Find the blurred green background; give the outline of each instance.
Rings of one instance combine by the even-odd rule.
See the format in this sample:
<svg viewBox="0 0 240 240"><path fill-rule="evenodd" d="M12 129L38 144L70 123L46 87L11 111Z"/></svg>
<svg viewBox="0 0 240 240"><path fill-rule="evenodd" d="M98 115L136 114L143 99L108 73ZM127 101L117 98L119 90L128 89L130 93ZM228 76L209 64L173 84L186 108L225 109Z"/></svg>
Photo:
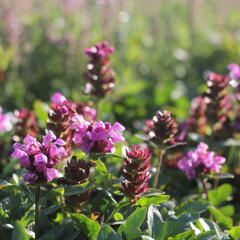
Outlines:
<svg viewBox="0 0 240 240"><path fill-rule="evenodd" d="M71 99L81 101L87 97L81 92L85 83L82 76L86 69L87 57L83 53L84 49L91 46L100 41L106 40L117 49L112 58L112 65L116 73L117 83L113 93L103 100L101 108L103 119L120 121L131 129L140 129L144 120L150 118L157 109L169 109L181 121L187 115L191 98L200 92L204 85L202 75L204 71L211 70L220 73L227 73L227 63L234 62L239 62L240 50L240 1L232 0L109 0L0 0L0 86L1 90L0 103L6 111L24 107L32 108L35 99L48 102L52 93L59 91Z"/></svg>

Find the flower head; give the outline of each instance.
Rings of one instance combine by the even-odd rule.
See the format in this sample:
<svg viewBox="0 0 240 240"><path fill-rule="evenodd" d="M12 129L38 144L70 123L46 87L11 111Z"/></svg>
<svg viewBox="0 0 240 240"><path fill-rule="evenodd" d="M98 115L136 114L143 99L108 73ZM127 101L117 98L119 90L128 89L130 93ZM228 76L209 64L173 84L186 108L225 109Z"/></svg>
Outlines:
<svg viewBox="0 0 240 240"><path fill-rule="evenodd" d="M110 66L110 55L115 51L114 47L110 46L109 46L108 42L104 41L106 42L96 44L95 46L86 49L85 52L89 57L89 62L87 66L87 71L84 75L84 77L87 82L85 89L85 92L92 95L97 98L99 98L103 97L110 92L113 87L115 82L114 73L113 69Z"/></svg>
<svg viewBox="0 0 240 240"><path fill-rule="evenodd" d="M89 122L78 116L73 118L72 128L74 132L73 137L73 141L76 145L80 147L83 152L103 153L110 152L114 152L115 150L114 145L115 143L124 141L124 138L121 133L125 128L119 123L115 123L113 126L108 122L99 121L95 122Z"/></svg>
<svg viewBox="0 0 240 240"><path fill-rule="evenodd" d="M177 125L174 120L169 111L157 111L156 115L154 116L152 120L148 120L146 123L145 133L147 134L150 140L157 144L161 145L174 144L175 142L175 136L177 132Z"/></svg>
<svg viewBox="0 0 240 240"><path fill-rule="evenodd" d="M130 198L134 200L135 200L140 197L143 193L147 191L148 184L147 182L151 175L149 174L151 156L152 156L149 150L145 149L141 150L140 146L132 146L132 148L131 149L126 151L126 157L124 160L124 164L121 171L121 175L123 176L122 187L122 191Z"/></svg>
<svg viewBox="0 0 240 240"><path fill-rule="evenodd" d="M206 151L208 150L208 146L204 143L200 143L195 150L189 151L179 160L177 164L180 169L185 172L185 173L189 179L191 179L196 178L197 174L198 174L219 173L221 169L221 164L225 163L225 158L221 156L216 156L216 153L212 151Z"/></svg>
<svg viewBox="0 0 240 240"><path fill-rule="evenodd" d="M58 165L60 160L67 157L67 153L64 147L64 141L58 138L49 130L43 138L42 142L37 141L37 139L29 135L24 138L23 144L19 143L14 143L14 150L12 156L20 161L21 168L25 168L29 171L24 175L24 180L32 184L38 181L50 181L58 177L58 171L54 167Z"/></svg>
<svg viewBox="0 0 240 240"><path fill-rule="evenodd" d="M96 116L96 110L87 105L83 103L79 103L67 100L63 95L59 93L55 93L51 98L52 103L51 108L49 112L49 120L47 124L48 129L50 129L59 137L66 141L67 151L70 154L73 145L72 138L73 133L72 130L72 123L74 126L75 122L80 122L80 118L85 123L85 119L90 121L95 120ZM78 124L78 129L80 126Z"/></svg>

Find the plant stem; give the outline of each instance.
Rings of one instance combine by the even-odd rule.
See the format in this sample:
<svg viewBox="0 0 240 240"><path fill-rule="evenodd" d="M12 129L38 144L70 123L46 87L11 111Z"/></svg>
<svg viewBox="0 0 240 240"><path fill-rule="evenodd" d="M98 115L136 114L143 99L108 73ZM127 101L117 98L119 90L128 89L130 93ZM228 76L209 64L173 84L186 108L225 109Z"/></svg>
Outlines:
<svg viewBox="0 0 240 240"><path fill-rule="evenodd" d="M208 190L207 183L206 179L205 179L201 177L200 176L200 180L202 184L204 192L206 196L206 199L209 200L208 194Z"/></svg>
<svg viewBox="0 0 240 240"><path fill-rule="evenodd" d="M161 150L160 155L160 156L157 166L157 171L154 178L153 184L153 188L157 188L158 184L159 174L160 176L160 171L163 159L163 157L166 151L165 149Z"/></svg>
<svg viewBox="0 0 240 240"><path fill-rule="evenodd" d="M40 202L40 185L38 185L37 187L36 185L35 192L35 240L38 240L39 238L39 218Z"/></svg>

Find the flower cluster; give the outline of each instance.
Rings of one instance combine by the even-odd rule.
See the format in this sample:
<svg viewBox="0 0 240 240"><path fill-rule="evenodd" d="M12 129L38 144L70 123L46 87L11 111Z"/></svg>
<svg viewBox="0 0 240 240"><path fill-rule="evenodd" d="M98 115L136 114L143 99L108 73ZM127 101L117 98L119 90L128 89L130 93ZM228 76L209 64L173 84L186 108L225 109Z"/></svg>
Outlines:
<svg viewBox="0 0 240 240"><path fill-rule="evenodd" d="M11 130L12 126L11 121L12 123L11 118L9 114L4 114L3 111L2 107L0 105L0 133L3 133L7 131Z"/></svg>
<svg viewBox="0 0 240 240"><path fill-rule="evenodd" d="M197 146L196 150L190 151L189 151L178 161L177 166L183 171L184 171L188 178L191 179L195 178L198 174L219 173L221 169L221 164L225 163L225 158L221 156L216 156L216 153L212 151L208 151L208 147L205 143L201 143Z"/></svg>
<svg viewBox="0 0 240 240"><path fill-rule="evenodd" d="M96 163L92 161L78 160L77 159L74 155L71 160L68 162L66 167L65 168L65 173L64 177L67 183L74 184L80 184L86 182L90 176L91 172L91 170L95 165L96 167Z"/></svg>
<svg viewBox="0 0 240 240"><path fill-rule="evenodd" d="M28 182L33 185L35 182L50 181L58 177L58 171L53 167L58 165L60 160L67 157L67 153L64 147L65 143L62 139L58 138L50 131L43 137L43 139L41 143L34 138L29 135L24 138L23 144L19 143L14 143L14 150L12 156L20 161L21 168L25 168L29 171L23 175L24 181Z"/></svg>
<svg viewBox="0 0 240 240"><path fill-rule="evenodd" d="M130 199L135 200L139 198L143 193L147 192L148 188L148 184L147 182L148 180L151 176L149 172L151 162L150 161L152 156L148 149L145 149L141 150L140 146L132 146L132 149L126 151L126 157L124 160L124 165L121 171L121 175L122 175L124 179L122 181L122 190Z"/></svg>
<svg viewBox="0 0 240 240"><path fill-rule="evenodd" d="M33 137L36 137L39 131L37 123L36 116L34 112L27 109L22 109L18 111L15 111L16 122L15 126L15 130L14 137L13 136L14 141L19 141L23 139L26 135L29 135Z"/></svg>
<svg viewBox="0 0 240 240"><path fill-rule="evenodd" d="M73 156L65 168L65 172L64 176L60 181L59 183L62 184L72 185L81 184L87 182L93 172L93 169L96 165L96 163L92 161L79 160L74 156ZM65 198L65 202L67 207L74 211L75 210L84 202L89 198L90 194L90 189L87 189L87 190L83 192L80 194L72 195Z"/></svg>
<svg viewBox="0 0 240 240"><path fill-rule="evenodd" d="M99 153L115 152L114 143L124 141L124 137L119 133L125 130L125 129L120 123L116 122L113 126L108 122L96 121L98 122L88 122L80 115L72 117L73 124L72 122L72 128L74 131L73 137L73 141L76 145L80 147L83 152Z"/></svg>
<svg viewBox="0 0 240 240"><path fill-rule="evenodd" d="M146 121L146 125L145 132L148 136L150 140L159 145L165 145L174 144L175 142L175 136L177 132L177 125L172 117L170 112L168 111L157 111L156 115L154 116L152 120L150 120Z"/></svg>
<svg viewBox="0 0 240 240"><path fill-rule="evenodd" d="M71 101L67 100L63 95L59 93L55 93L51 98L52 103L51 108L49 114L49 120L47 124L48 129L50 129L59 137L60 137L67 142L66 143L68 153L70 153L72 148L72 136L73 134L71 126L73 116L75 116L79 115L90 121L95 120L96 116L96 110L83 103L78 103Z"/></svg>
<svg viewBox="0 0 240 240"><path fill-rule="evenodd" d="M84 75L84 79L89 82L86 85L85 92L94 96L97 98L99 98L103 97L110 92L113 87L115 82L114 73L113 69L110 66L110 54L114 52L114 47L110 46L109 46L108 42L104 41L106 42L96 44L96 45L92 47L85 50L85 54L87 54L88 55L90 59L87 66L87 70L88 70Z"/></svg>

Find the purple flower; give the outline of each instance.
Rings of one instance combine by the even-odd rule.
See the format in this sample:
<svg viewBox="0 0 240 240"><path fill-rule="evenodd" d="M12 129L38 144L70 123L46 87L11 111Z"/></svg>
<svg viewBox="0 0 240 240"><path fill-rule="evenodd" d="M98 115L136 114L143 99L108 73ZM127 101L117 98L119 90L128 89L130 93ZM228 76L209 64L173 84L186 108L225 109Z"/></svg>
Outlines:
<svg viewBox="0 0 240 240"><path fill-rule="evenodd" d="M83 152L90 152L92 147L93 147L94 143L94 142L91 138L91 131L90 133L89 131L85 133L82 138L82 142L81 147L80 147Z"/></svg>
<svg viewBox="0 0 240 240"><path fill-rule="evenodd" d="M105 124L101 121L96 122L94 125L93 124L91 135L91 139L96 141L101 140L107 140L109 135L109 129L107 129Z"/></svg>
<svg viewBox="0 0 240 240"><path fill-rule="evenodd" d="M121 133L125 128L119 123L115 123L113 126L108 122L99 121L95 122L88 122L81 118L75 116L73 119L72 129L74 130L73 141L76 145L80 147L82 151L87 152L103 153L106 152L114 152L115 148L114 147L114 143L121 142L125 140Z"/></svg>
<svg viewBox="0 0 240 240"><path fill-rule="evenodd" d="M228 65L228 69L230 70L229 76L231 77L229 78L236 79L240 79L240 67L239 65L235 63L232 63Z"/></svg>
<svg viewBox="0 0 240 240"><path fill-rule="evenodd" d="M29 135L24 138L23 144L17 143L14 144L14 150L11 156L19 160L22 168L25 168L30 171L24 175L24 180L32 184L38 181L50 181L57 177L58 177L58 171L53 167L58 165L60 160L66 158L68 155L64 147L64 141L56 137L51 131L47 131L47 134L43 138L42 143L38 142L36 138L34 138Z"/></svg>
<svg viewBox="0 0 240 240"><path fill-rule="evenodd" d="M57 169L53 168L45 168L44 171L44 177L45 177L47 181L52 181L54 179L59 177L59 173L58 173Z"/></svg>
<svg viewBox="0 0 240 240"><path fill-rule="evenodd" d="M188 151L178 162L178 167L183 171L184 171L188 178L191 179L196 178L197 174L201 174L216 173L220 172L221 168L221 164L225 163L225 158L221 156L216 156L216 153L212 151L209 152L207 151L208 147L205 143L201 143L197 146L196 150Z"/></svg>
<svg viewBox="0 0 240 240"><path fill-rule="evenodd" d="M66 100L65 96L60 93L56 93L54 94L53 94L51 98L51 102L57 104L62 104L65 100L66 102Z"/></svg>
<svg viewBox="0 0 240 240"><path fill-rule="evenodd" d="M35 184L33 183L37 182L38 178L38 175L35 173L31 172L28 172L24 174L23 177L24 181L29 183L30 184Z"/></svg>

